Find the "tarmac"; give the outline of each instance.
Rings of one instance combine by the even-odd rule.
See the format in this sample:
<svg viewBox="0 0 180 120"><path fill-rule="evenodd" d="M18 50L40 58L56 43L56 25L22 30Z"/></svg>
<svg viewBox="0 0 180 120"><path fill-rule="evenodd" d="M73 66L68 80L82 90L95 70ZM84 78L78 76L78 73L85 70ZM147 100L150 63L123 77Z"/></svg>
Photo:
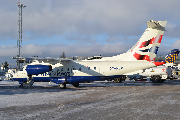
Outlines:
<svg viewBox="0 0 180 120"><path fill-rule="evenodd" d="M180 119L180 80L168 80L163 83L154 83L142 81L134 82L136 81L126 81L122 83L115 83L107 81L96 82L88 83L81 83L79 88L75 88L71 85L67 85L67 89L60 89L58 85L53 83L36 83L30 88L19 88L18 82L10 81L0 81L0 119L3 120L51 120L49 119L56 120L176 120Z"/></svg>

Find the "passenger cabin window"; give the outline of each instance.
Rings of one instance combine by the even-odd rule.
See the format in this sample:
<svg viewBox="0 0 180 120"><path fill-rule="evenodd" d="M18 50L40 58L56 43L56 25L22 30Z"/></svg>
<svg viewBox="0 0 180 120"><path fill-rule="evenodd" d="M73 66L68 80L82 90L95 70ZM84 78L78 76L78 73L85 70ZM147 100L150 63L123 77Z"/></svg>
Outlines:
<svg viewBox="0 0 180 120"><path fill-rule="evenodd" d="M79 71L81 71L81 67L80 66Z"/></svg>
<svg viewBox="0 0 180 120"><path fill-rule="evenodd" d="M94 67L94 70L96 70L96 67Z"/></svg>
<svg viewBox="0 0 180 120"><path fill-rule="evenodd" d="M69 68L66 70L69 71Z"/></svg>
<svg viewBox="0 0 180 120"><path fill-rule="evenodd" d="M88 70L90 70L90 67L88 67Z"/></svg>
<svg viewBox="0 0 180 120"><path fill-rule="evenodd" d="M76 70L76 68L73 68L73 70Z"/></svg>

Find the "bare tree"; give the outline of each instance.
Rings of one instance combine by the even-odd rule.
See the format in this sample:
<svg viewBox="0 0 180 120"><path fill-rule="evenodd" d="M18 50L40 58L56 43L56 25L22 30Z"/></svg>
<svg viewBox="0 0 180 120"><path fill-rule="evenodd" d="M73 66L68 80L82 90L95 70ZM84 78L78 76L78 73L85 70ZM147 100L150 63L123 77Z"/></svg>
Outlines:
<svg viewBox="0 0 180 120"><path fill-rule="evenodd" d="M4 66L4 68L8 68L8 64L9 65L7 61L5 61Z"/></svg>
<svg viewBox="0 0 180 120"><path fill-rule="evenodd" d="M61 56L60 54L60 58L66 58L65 52L63 52Z"/></svg>

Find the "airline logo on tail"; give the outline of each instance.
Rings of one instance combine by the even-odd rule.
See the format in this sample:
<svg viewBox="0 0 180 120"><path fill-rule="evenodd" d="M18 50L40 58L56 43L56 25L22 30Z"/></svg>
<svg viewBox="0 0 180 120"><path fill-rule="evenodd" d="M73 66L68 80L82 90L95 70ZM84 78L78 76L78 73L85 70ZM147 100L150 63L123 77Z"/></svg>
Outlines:
<svg viewBox="0 0 180 120"><path fill-rule="evenodd" d="M116 61L114 60L123 61L136 61L140 60L149 61L149 62L154 61L160 44L162 39L163 33L164 35L165 28L167 21L157 21L149 20L151 21L147 21L147 27L146 29L136 44L130 49L125 53L116 56L101 58L107 60L111 60Z"/></svg>
<svg viewBox="0 0 180 120"><path fill-rule="evenodd" d="M171 50L171 52L167 55L163 61L167 63L174 63L177 58L180 51L178 50L180 49L173 49L175 50Z"/></svg>
<svg viewBox="0 0 180 120"><path fill-rule="evenodd" d="M133 55L137 60L141 60L154 61L155 59L156 58L152 58L147 54L145 53L147 53L151 52L157 54L158 48L160 47L156 46L149 48L145 48L147 47L151 45L151 46L155 43L161 43L162 37L164 35L161 35L154 38L154 36L152 39L142 42L138 42L135 49L140 51L140 54L139 54L136 52L132 50L133 51L131 51ZM142 55L144 54L146 54L146 55ZM142 48L144 49L139 49Z"/></svg>
<svg viewBox="0 0 180 120"><path fill-rule="evenodd" d="M133 57L137 60L141 60L154 61L160 44L162 39L163 34L165 30L165 28L167 21L156 21L150 20L152 21L148 21L147 24L148 27L143 34L136 45L131 49L131 53Z"/></svg>

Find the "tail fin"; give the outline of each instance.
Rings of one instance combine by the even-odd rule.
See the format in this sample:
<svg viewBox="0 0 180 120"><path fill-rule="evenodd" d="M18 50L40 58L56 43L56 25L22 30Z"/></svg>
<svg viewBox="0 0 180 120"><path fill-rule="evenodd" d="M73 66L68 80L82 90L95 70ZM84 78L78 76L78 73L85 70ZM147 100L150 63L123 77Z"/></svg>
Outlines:
<svg viewBox="0 0 180 120"><path fill-rule="evenodd" d="M170 63L174 63L177 58L180 51L178 50L180 49L172 49L174 50L170 50L172 51L167 55L163 61L163 62Z"/></svg>
<svg viewBox="0 0 180 120"><path fill-rule="evenodd" d="M165 30L165 28L167 21L155 21L151 20L147 22L147 28L136 44L130 49L125 53L115 56L107 58L104 59L109 60L114 60L125 61L129 61L144 60L151 61L155 60L156 55L163 35Z"/></svg>

